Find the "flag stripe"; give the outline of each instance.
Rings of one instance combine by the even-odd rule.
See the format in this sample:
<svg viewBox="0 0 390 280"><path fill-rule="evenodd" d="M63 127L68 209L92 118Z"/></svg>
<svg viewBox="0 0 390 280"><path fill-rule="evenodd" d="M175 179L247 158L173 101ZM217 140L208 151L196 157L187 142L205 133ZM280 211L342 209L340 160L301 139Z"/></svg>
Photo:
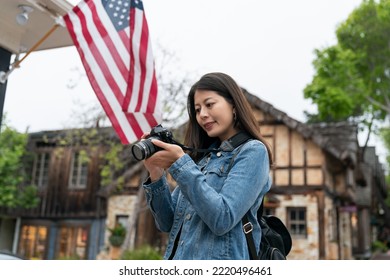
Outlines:
<svg viewBox="0 0 390 280"><path fill-rule="evenodd" d="M143 113L135 113L131 114L134 115L134 119L140 124L140 129L144 131L145 131L146 128L150 126L152 127L156 125L158 125L157 124L154 118L151 114Z"/></svg>
<svg viewBox="0 0 390 280"><path fill-rule="evenodd" d="M141 0L123 0L119 1L113 0L83 0L70 12L64 16L65 23L76 46L92 87L99 101L123 144L131 143L139 139L144 133L148 132L161 121L161 114L157 92L157 83L148 28Z"/></svg>
<svg viewBox="0 0 390 280"><path fill-rule="evenodd" d="M150 93L147 104L146 105L147 109L145 111L149 113L154 112L155 112L156 108L157 96L157 89L158 87L156 78L154 69L153 71L152 78L151 80Z"/></svg>
<svg viewBox="0 0 390 280"><path fill-rule="evenodd" d="M142 19L142 34L141 45L143 46L140 50L141 65L145 65L141 70L142 75L141 80L142 85L143 83L143 90L139 92L140 96L138 102L138 106L141 106L140 111L150 113L154 112L154 110L149 111L148 105L151 99L153 100L157 92L157 87L152 87L153 83L156 83L155 75L154 64L150 39L148 31L148 27L145 15L143 12ZM137 106L136 112L138 108Z"/></svg>
<svg viewBox="0 0 390 280"><path fill-rule="evenodd" d="M90 16L92 17L91 18L95 24L96 28L96 32L94 32L94 33L98 32L100 35L105 44L106 44L107 50L111 55L113 60L113 63L116 63L119 70L125 82L127 82L128 71L129 67L129 57L122 57L119 53L119 52L110 36L108 36L108 34L107 30L100 20L101 15L99 18ZM94 14L94 13L98 14L98 12L95 5L91 5L91 13ZM127 53L127 49L123 47L122 51L126 54ZM119 49L120 45L122 44L117 44ZM128 59L126 60L123 59Z"/></svg>
<svg viewBox="0 0 390 280"><path fill-rule="evenodd" d="M128 67L124 66L124 69L121 70L118 66L118 62L116 58L112 55L112 51L106 44L95 25L92 24L87 26L88 22L94 21L92 10L86 9L84 14L80 14L80 18L82 25L84 36L87 40L87 44L92 48L92 46L96 47L96 50L91 49L92 54L96 52L95 56L99 66L102 68L105 67L103 71L107 77L109 84L114 83L114 87L118 86L120 89L117 93L117 97L120 102L123 100L124 93L127 88L127 83L126 74L122 75L121 72L127 72ZM107 65L111 66L108 70ZM124 65L121 62L120 65ZM111 67L116 66L118 67Z"/></svg>
<svg viewBox="0 0 390 280"><path fill-rule="evenodd" d="M129 92L126 94L126 98L123 105L124 109L130 112L132 111L136 112L136 106L138 102L138 94L140 86L138 77L140 74L140 62L139 57L135 54L139 54L138 47L141 36L142 26L139 25L143 23L136 19L141 14L137 13L137 9L130 9L130 43L131 41L130 52L131 60L133 63L130 67L129 87L128 88ZM137 23L138 23L139 28L135 28Z"/></svg>
<svg viewBox="0 0 390 280"><path fill-rule="evenodd" d="M119 77L121 76L117 68L113 67L109 68L106 63L110 63L110 65L115 65L115 62L111 58L109 53L105 47L106 46L100 43L102 42L97 40L96 31L94 28L88 29L87 24L86 16L90 16L88 8L85 14L80 14L79 16L83 37L85 40L85 44L83 49L88 48L90 49L90 52L94 54L91 59L96 61L97 68L92 68L92 73L96 69L100 68L103 73L108 85L110 86L116 97L120 103L123 101L123 94L120 94L125 91L126 86L126 82L121 80ZM90 32L90 31L93 32L93 37ZM120 84L118 86L117 80ZM95 41L92 39L95 38Z"/></svg>
<svg viewBox="0 0 390 280"><path fill-rule="evenodd" d="M139 49L138 47L138 52L139 52L138 56L140 59L140 67L139 71L140 73L139 77L140 81L140 86L138 94L137 105L135 109L135 111L140 111L140 108L142 103L143 97L148 98L148 96L143 96L144 92L145 81L146 75L146 64L145 66L146 60L148 43L148 39L147 26L145 26L145 17L141 16L143 17L138 20L142 20L142 26L140 40L141 43ZM145 47L140 47L143 46Z"/></svg>
<svg viewBox="0 0 390 280"><path fill-rule="evenodd" d="M152 51L148 50L145 64L149 66L150 67L146 67L145 81L144 96L141 109L142 112L153 113L155 109L155 97L157 93L157 81L155 75L153 56L151 55ZM151 44L149 40L148 44L148 48L151 48Z"/></svg>
<svg viewBox="0 0 390 280"><path fill-rule="evenodd" d="M117 32L114 26L110 24L104 24L110 21L109 17L108 17L107 13L101 5L95 5L94 3L95 9L97 14L96 19L100 21L102 26L107 30L107 34L114 43L115 47L118 51L121 57L128 70L130 60L129 47L130 42L129 39L129 26L120 32Z"/></svg>
<svg viewBox="0 0 390 280"><path fill-rule="evenodd" d="M78 50L84 66L92 86L96 93L100 102L111 122L114 128L122 142L127 142L127 137L122 129L109 101L105 98L92 73L91 68L88 63L85 57L83 50L80 45L78 37L74 31L75 29L73 25L74 20L70 20L73 14L71 12L64 17L67 27L72 38L74 43Z"/></svg>
<svg viewBox="0 0 390 280"><path fill-rule="evenodd" d="M86 27L81 22L84 16L79 13L73 17L71 13L69 13L76 30L83 30L75 40L80 43L78 47L79 53L82 53L84 58L83 63L92 86L97 96L112 124L117 133L119 131L118 135L123 143L130 142L128 139L134 138L134 134L131 127L128 123L126 116L122 112L120 105L123 99L123 95L119 95L120 91L115 86L116 91L113 91L111 86L101 70L108 70L108 68L101 68L102 64L99 65L102 59L100 55L96 52L96 48L89 48L87 40L88 40L88 35L86 30L81 28ZM105 74L109 75L109 71Z"/></svg>

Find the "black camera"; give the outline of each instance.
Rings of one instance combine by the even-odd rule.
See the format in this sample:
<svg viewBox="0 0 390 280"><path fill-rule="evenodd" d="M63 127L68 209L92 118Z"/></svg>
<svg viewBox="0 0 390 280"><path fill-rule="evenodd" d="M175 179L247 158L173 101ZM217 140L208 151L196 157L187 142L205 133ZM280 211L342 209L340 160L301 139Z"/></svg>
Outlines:
<svg viewBox="0 0 390 280"><path fill-rule="evenodd" d="M148 137L148 138L145 139L137 143L132 146L132 153L135 159L139 161L147 158L154 154L156 152L160 150L163 150L159 147L154 145L151 140L155 139L168 143L172 144L176 144L176 143L173 139L173 137L172 132L168 130L160 125L156 125L158 126L153 127Z"/></svg>

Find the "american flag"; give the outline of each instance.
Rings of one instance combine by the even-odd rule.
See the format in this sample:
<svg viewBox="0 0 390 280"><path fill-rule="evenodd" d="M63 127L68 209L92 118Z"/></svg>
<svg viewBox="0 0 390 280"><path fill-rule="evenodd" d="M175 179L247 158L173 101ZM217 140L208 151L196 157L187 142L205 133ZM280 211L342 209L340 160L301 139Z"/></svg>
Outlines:
<svg viewBox="0 0 390 280"><path fill-rule="evenodd" d="M152 127L161 122L161 111L158 100L158 90L154 65L154 61L150 39L142 1L138 0L83 0L68 13L63 18L69 32L78 51L92 87L105 112L123 144L128 144L140 139L143 134L150 131Z"/></svg>

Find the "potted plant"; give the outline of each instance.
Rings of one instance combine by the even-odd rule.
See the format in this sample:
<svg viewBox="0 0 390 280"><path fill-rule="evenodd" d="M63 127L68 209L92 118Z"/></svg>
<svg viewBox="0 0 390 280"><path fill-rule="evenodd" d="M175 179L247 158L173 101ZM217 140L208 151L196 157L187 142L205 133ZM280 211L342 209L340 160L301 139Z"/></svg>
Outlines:
<svg viewBox="0 0 390 280"><path fill-rule="evenodd" d="M122 224L118 224L113 228L108 228L111 234L110 233L109 240L110 244L115 247L120 247L123 243L125 239L126 235L126 229Z"/></svg>

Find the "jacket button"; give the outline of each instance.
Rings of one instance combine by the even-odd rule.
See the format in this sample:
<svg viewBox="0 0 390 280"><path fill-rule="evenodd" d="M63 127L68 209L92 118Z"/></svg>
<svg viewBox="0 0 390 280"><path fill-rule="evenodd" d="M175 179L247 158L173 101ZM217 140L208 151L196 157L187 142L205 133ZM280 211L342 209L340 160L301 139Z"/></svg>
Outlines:
<svg viewBox="0 0 390 280"><path fill-rule="evenodd" d="M221 152L217 152L216 156L217 154L217 157L220 157L222 153Z"/></svg>
<svg viewBox="0 0 390 280"><path fill-rule="evenodd" d="M186 217L187 220L190 220L191 218L191 214L187 214Z"/></svg>

